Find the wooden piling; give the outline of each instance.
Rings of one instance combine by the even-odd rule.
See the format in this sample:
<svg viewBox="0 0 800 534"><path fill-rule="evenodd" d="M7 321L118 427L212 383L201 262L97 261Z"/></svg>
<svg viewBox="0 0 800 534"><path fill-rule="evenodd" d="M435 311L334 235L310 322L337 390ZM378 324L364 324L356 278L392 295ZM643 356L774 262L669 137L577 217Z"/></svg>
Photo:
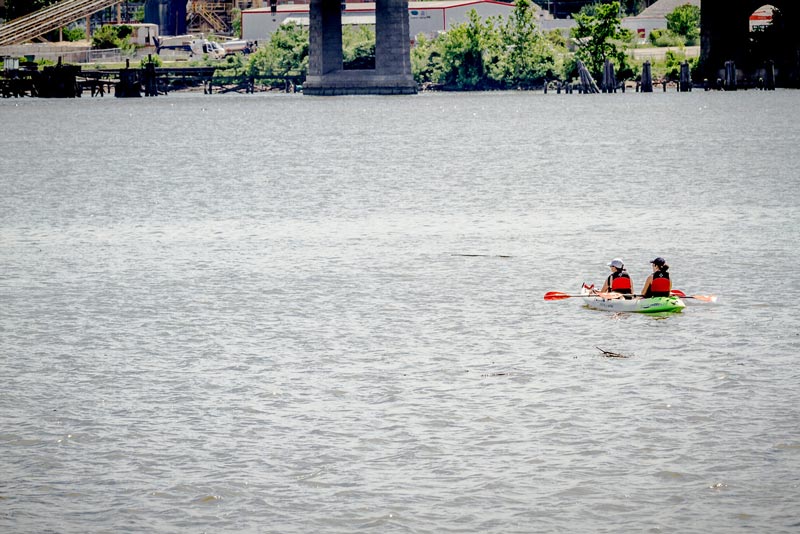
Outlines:
<svg viewBox="0 0 800 534"><path fill-rule="evenodd" d="M148 97L154 97L158 95L158 82L155 69L155 64L152 59L152 55L148 54L148 60L143 70L143 81L145 96Z"/></svg>
<svg viewBox="0 0 800 534"><path fill-rule="evenodd" d="M38 96L44 98L73 98L81 96L81 91L77 81L77 77L80 73L80 66L64 65L60 56L57 65L53 66L44 67L39 76L34 77L34 85Z"/></svg>
<svg viewBox="0 0 800 534"><path fill-rule="evenodd" d="M599 93L600 91L596 83L588 70L582 61L578 60L577 65L580 79L579 92L586 94L590 94Z"/></svg>
<svg viewBox="0 0 800 534"><path fill-rule="evenodd" d="M126 67L119 72L119 82L116 87L115 96L121 98L141 97L141 82L140 71L137 69L130 69L130 60L126 60Z"/></svg>
<svg viewBox="0 0 800 534"><path fill-rule="evenodd" d="M609 93L616 92L617 88L617 82L614 70L614 67L610 60L606 59L604 66L603 78L601 88L603 93Z"/></svg>
<svg viewBox="0 0 800 534"><path fill-rule="evenodd" d="M737 75L735 63L734 61L725 61L725 68L724 89L727 91L737 91Z"/></svg>
<svg viewBox="0 0 800 534"><path fill-rule="evenodd" d="M692 89L692 84L689 65L687 61L681 63L680 69L679 88L679 92L690 92Z"/></svg>
<svg viewBox="0 0 800 534"><path fill-rule="evenodd" d="M767 90L775 90L776 86L775 77L775 63L773 60L769 60L766 65L765 88Z"/></svg>
<svg viewBox="0 0 800 534"><path fill-rule="evenodd" d="M645 61L642 67L642 73L640 91L641 92L653 93L652 69L650 61Z"/></svg>

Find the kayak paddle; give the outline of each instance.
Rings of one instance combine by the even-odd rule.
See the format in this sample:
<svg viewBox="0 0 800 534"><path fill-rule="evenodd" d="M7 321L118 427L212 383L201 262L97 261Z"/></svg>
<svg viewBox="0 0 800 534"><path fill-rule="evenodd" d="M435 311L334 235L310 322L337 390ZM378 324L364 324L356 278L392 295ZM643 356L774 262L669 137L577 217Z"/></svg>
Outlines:
<svg viewBox="0 0 800 534"><path fill-rule="evenodd" d="M599 297L607 299L622 298L624 295L617 293L598 293L577 295L573 295L561 292L553 291L547 292L544 296L544 301L550 301L561 300L570 298L591 297Z"/></svg>
<svg viewBox="0 0 800 534"><path fill-rule="evenodd" d="M676 296L680 298L686 298L698 300L703 302L716 303L717 301L717 295L686 295L683 291L679 290L672 290L671 293L672 296Z"/></svg>
<svg viewBox="0 0 800 534"><path fill-rule="evenodd" d="M623 295L618 293L598 293L575 295L554 291L545 293L544 298L545 301L551 301L562 300L570 298L591 297L598 297L606 299L612 299L623 298ZM686 295L682 290L672 290L670 295L682 298L694 299L704 302L713 303L717 302L717 295ZM630 295L633 297L641 297L644 295Z"/></svg>

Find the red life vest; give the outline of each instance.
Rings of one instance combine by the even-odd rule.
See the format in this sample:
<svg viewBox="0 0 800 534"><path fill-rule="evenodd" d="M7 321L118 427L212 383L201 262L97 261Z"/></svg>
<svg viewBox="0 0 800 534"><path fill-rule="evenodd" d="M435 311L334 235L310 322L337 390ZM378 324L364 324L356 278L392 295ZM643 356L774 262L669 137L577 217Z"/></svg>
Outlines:
<svg viewBox="0 0 800 534"><path fill-rule="evenodd" d="M671 286L670 278L668 272L664 271L657 271L651 276L653 276L648 293L647 297L665 297L670 296Z"/></svg>
<svg viewBox="0 0 800 534"><path fill-rule="evenodd" d="M627 272L621 271L623 272L617 271L609 276L609 287L612 292L623 294L632 294L632 282Z"/></svg>

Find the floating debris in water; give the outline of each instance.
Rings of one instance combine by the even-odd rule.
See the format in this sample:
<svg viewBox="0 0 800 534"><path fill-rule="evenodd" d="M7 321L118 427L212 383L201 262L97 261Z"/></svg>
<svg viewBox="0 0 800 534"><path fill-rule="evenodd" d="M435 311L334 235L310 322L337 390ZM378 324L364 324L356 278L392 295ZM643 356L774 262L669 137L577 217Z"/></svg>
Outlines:
<svg viewBox="0 0 800 534"><path fill-rule="evenodd" d="M627 358L629 357L623 354L609 351L607 351L598 347L594 347L596 348L603 353L604 356L610 358Z"/></svg>
<svg viewBox="0 0 800 534"><path fill-rule="evenodd" d="M460 256L463 258L510 258L511 256L504 254L449 254L452 256Z"/></svg>

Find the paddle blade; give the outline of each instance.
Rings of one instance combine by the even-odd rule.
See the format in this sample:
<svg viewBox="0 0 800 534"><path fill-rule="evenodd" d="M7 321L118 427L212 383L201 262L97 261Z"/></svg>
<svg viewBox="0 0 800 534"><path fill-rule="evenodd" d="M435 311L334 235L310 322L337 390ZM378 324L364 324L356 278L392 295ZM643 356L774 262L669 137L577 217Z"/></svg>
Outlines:
<svg viewBox="0 0 800 534"><path fill-rule="evenodd" d="M704 302L712 303L716 303L717 301L717 296L715 295L691 295L693 296L689 296L686 298L691 298Z"/></svg>
<svg viewBox="0 0 800 534"><path fill-rule="evenodd" d="M564 299L572 298L575 295L570 295L566 293L560 292L553 291L547 292L544 296L544 300L547 301L563 300Z"/></svg>
<svg viewBox="0 0 800 534"><path fill-rule="evenodd" d="M686 295L683 291L676 289L674 289L670 291L671 296L676 296L681 298L685 298L687 296Z"/></svg>

